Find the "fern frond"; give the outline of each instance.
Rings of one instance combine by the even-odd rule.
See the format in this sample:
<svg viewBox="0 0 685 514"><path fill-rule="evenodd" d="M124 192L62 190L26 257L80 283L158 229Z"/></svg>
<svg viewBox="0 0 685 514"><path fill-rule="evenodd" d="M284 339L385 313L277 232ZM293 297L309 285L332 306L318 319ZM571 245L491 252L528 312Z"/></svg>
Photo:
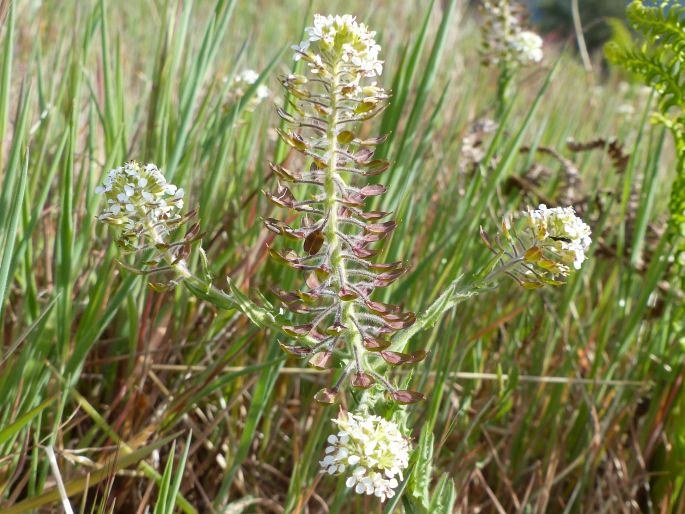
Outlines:
<svg viewBox="0 0 685 514"><path fill-rule="evenodd" d="M670 241L673 245L676 265L675 276L680 276L681 287L685 287L685 276L682 272L685 267L685 82L682 71L685 61L685 7L673 1L663 1L659 7L646 7L642 0L635 0L627 7L627 16L632 25L645 38L642 46L625 47L609 43L605 48L606 56L610 61L642 76L646 83L654 87L659 94L659 111L653 118L669 129L674 139L678 156L678 163L669 201L669 229ZM685 307L681 307L681 311L674 319L682 319L685 315Z"/></svg>
<svg viewBox="0 0 685 514"><path fill-rule="evenodd" d="M642 0L635 0L628 6L626 14L629 21L633 26L650 44L658 47L657 51L662 52L668 49L679 54L685 54L685 7L671 2L665 2L659 7L653 7L645 6Z"/></svg>
<svg viewBox="0 0 685 514"><path fill-rule="evenodd" d="M685 108L685 82L682 77L680 60L673 58L666 61L659 53L649 53L645 47L621 47L614 43L608 43L605 48L605 53L610 62L620 65L626 69L643 77L648 85L654 87L659 94L660 108L665 111L673 107Z"/></svg>

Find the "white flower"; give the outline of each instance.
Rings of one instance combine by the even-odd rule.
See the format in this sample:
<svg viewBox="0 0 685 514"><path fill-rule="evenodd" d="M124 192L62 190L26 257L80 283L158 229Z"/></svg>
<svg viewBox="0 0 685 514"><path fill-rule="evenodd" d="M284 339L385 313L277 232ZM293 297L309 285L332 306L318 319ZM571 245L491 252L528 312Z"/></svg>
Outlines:
<svg viewBox="0 0 685 514"><path fill-rule="evenodd" d="M97 220L123 228L120 242L130 249L135 249L139 239L153 227L159 235L168 232L170 224L181 218L180 212L183 207L184 190L168 183L155 164L142 165L133 161L109 171L101 186L95 188L96 193L105 195L107 203L103 211L97 216Z"/></svg>
<svg viewBox="0 0 685 514"><path fill-rule="evenodd" d="M616 110L619 115L627 116L627 117L631 116L635 113L635 109L634 106L628 103L623 103L618 106Z"/></svg>
<svg viewBox="0 0 685 514"><path fill-rule="evenodd" d="M540 62L543 57L543 42L540 36L532 31L524 30L521 25L518 6L512 6L508 0L484 0L482 12L484 17L482 25L482 50L484 61L487 65L495 65L501 62L523 65Z"/></svg>
<svg viewBox="0 0 685 514"><path fill-rule="evenodd" d="M541 61L543 57L543 53L542 49L543 43L542 38L537 34L531 31L522 31L512 38L511 43L510 43L518 59L521 64L536 63Z"/></svg>
<svg viewBox="0 0 685 514"><path fill-rule="evenodd" d="M591 243L591 229L575 213L574 207L558 207L550 209L541 203L537 210L528 210L528 222L535 238L535 244L539 247L550 252L558 257L561 267L561 274L568 274L568 268L572 265L574 269L579 269L586 258L586 253Z"/></svg>
<svg viewBox="0 0 685 514"><path fill-rule="evenodd" d="M256 82L260 75L255 71L251 69L246 69L236 76L235 82L239 83L252 84Z"/></svg>
<svg viewBox="0 0 685 514"><path fill-rule="evenodd" d="M240 99L246 92L249 87L257 81L259 77L259 73L251 69L245 69L234 77L232 84L231 97L235 100ZM256 89L254 95L247 104L246 108L248 111L252 111L263 101L271 96L271 90L264 84L259 84Z"/></svg>
<svg viewBox="0 0 685 514"><path fill-rule="evenodd" d="M410 447L409 442L402 435L397 424L377 416L346 413L333 420L341 430L335 435L330 435L326 441L330 444L326 447L324 458L320 461L321 471L332 475L347 474L346 486L359 494L374 495L383 501L394 496L395 491L403 477L403 471L408 466Z"/></svg>
<svg viewBox="0 0 685 514"><path fill-rule="evenodd" d="M378 59L381 48L375 41L375 31L369 31L365 24L357 22L355 17L348 14L344 15L326 16L316 14L314 18L314 25L305 29L306 37L300 44L293 46L295 60L303 59L307 61L313 73L328 77L338 75L341 88L346 90L346 96L350 96L351 92L360 93L359 84L359 78L381 76L383 68L383 62Z"/></svg>

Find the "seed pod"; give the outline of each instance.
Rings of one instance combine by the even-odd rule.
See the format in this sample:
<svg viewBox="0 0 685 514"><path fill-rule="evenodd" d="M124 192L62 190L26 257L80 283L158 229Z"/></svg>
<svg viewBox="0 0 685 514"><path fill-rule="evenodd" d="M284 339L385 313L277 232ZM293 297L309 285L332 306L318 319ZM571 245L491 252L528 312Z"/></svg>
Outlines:
<svg viewBox="0 0 685 514"><path fill-rule="evenodd" d="M360 138L359 124L384 110L388 96L381 87L368 81L382 73L382 64L378 59L379 47L373 39L374 34L350 17L321 17L317 16L317 26L305 29L310 37L295 49L295 59L304 61L308 71L302 76L287 75L280 80L292 100L291 109L278 108L277 113L287 126L277 131L284 143L292 149L287 168L275 162L269 165L278 180L274 191L265 193L272 205L290 211L286 222L271 217L264 220L266 229L289 240L302 240L298 249L268 250L274 259L307 274L302 290L276 294L288 309L308 319L282 328L296 340L318 340L309 364L328 369L337 351L353 387L367 388L375 383L365 358L360 358L359 352L376 352L374 362L412 363L426 356L421 352L406 354L387 351L392 333L410 326L416 318L412 313L403 313L400 306L381 303L370 298L375 288L388 286L402 275L404 268L402 262L386 263L373 262L381 243L396 227L396 221L387 220L388 212L364 210L367 199L385 194L386 186L366 183L366 177L380 174L389 169L389 162L375 157L375 146L385 141L385 136ZM321 390L316 399L330 404L333 390ZM299 343L284 348L291 353L301 351ZM324 38L318 31L328 31Z"/></svg>

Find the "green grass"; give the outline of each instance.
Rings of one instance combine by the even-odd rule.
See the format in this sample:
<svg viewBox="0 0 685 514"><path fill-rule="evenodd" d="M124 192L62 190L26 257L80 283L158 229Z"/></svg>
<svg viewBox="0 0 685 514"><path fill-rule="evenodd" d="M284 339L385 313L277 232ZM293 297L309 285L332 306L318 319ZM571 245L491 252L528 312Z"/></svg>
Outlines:
<svg viewBox="0 0 685 514"><path fill-rule="evenodd" d="M497 76L479 66L476 25L465 12L443 16L441 2L208 1L147 1L139 2L78 1L9 3L0 34L0 294L0 509L4 512L62 512L62 502L46 448L52 448L74 511L96 512L274 512L514 512L677 512L685 509L682 368L682 349L670 321L683 297L669 273L670 248L662 239L674 157L662 129L648 124L648 99L637 85L625 87L614 74L586 73L569 50L546 49L545 67L523 70L512 110L497 131L483 138L483 150L496 164L462 171L462 142L474 120L493 115ZM390 188L378 207L394 211L399 223L381 258L409 261L412 272L378 297L420 313L458 276L478 271L488 259L477 228L495 233L502 214L566 195L593 229L592 257L564 287L528 292L507 281L460 304L435 325L411 338L409 349L430 348L429 358L404 378L427 395L427 401L407 408L407 429L418 449L402 494L384 506L348 492L340 481L318 474L318 461L338 408L318 405L312 398L331 379L281 352L275 332L257 329L238 311L220 310L179 288L159 294L117 265L112 231L94 221L102 201L93 189L105 172L129 159L153 162L188 193L187 204L199 210L210 272L222 288L226 277L252 297L301 284L301 277L268 258L269 234L259 221L273 209L259 191L274 187L266 162L290 157L275 138L276 108L284 99L275 77L292 69L290 50L314 12L352 12L378 32L385 62L384 86L393 90L393 102L369 133L391 133L379 152L394 164L380 180ZM230 95L230 77L248 67L258 70L275 95L252 112ZM568 137L581 142L616 136L631 157L624 171L617 171L604 149L573 153L565 146ZM562 165L546 154L519 151L522 146L553 147L576 166L581 181L571 192L564 185ZM546 169L537 181L530 170L534 165ZM634 106L633 115L620 114L623 104Z"/></svg>

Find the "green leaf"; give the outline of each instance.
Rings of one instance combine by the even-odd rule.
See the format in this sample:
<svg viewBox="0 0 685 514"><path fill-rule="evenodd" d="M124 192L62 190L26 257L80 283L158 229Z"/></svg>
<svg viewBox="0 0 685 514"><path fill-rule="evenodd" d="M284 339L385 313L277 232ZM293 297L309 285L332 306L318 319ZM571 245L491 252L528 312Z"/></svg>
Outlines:
<svg viewBox="0 0 685 514"><path fill-rule="evenodd" d="M45 401L18 418L16 421L0 430L0 447L13 438L16 434L30 423L33 419L55 400L52 398Z"/></svg>

